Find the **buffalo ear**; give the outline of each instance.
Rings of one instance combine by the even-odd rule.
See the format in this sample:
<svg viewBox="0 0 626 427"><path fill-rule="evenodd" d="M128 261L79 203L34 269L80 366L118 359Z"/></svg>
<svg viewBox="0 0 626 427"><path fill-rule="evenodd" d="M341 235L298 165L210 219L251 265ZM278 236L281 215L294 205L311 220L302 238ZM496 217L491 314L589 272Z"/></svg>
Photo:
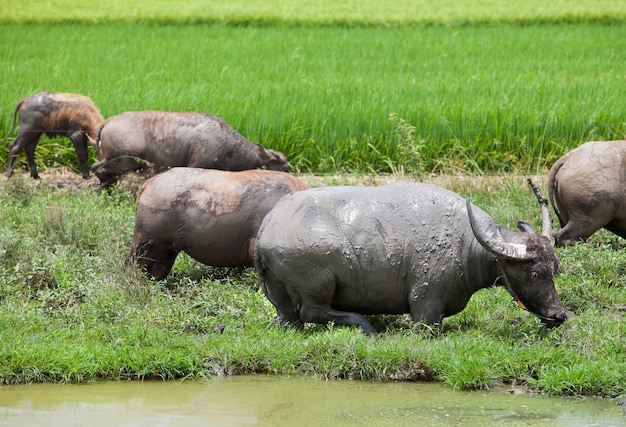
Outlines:
<svg viewBox="0 0 626 427"><path fill-rule="evenodd" d="M267 152L271 157L277 161L281 161L285 159L281 158L284 156L283 154L277 151L270 149L268 149Z"/></svg>
<svg viewBox="0 0 626 427"><path fill-rule="evenodd" d="M524 232L532 234L537 234L537 233L532 226L528 222L519 220L516 224L518 229L523 232Z"/></svg>

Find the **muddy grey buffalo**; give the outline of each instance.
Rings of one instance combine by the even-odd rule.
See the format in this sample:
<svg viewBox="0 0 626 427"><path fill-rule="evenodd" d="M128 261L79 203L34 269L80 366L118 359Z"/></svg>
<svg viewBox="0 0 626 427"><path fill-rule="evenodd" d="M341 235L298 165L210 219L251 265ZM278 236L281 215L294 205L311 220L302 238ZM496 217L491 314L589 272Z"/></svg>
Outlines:
<svg viewBox="0 0 626 427"><path fill-rule="evenodd" d="M289 174L276 171L254 170L235 172L190 168L173 168L146 181L140 191L137 201L133 244L127 261L134 260L139 264L146 267L148 273L159 280L168 275L179 252L183 251L196 260L208 265L223 267L253 267L253 251L257 233L264 216L284 195L309 188L306 184Z"/></svg>
<svg viewBox="0 0 626 427"><path fill-rule="evenodd" d="M99 160L92 168L104 187L113 185L123 173L142 169L147 164L158 169L179 166L236 171L260 168L281 171L289 171L287 159L282 153L264 148L261 144L250 142L220 118L197 112L138 111L140 112L126 112L109 118L102 127L99 137L95 142Z"/></svg>
<svg viewBox="0 0 626 427"><path fill-rule="evenodd" d="M556 246L572 245L577 241L584 241L600 228L604 228L626 239L626 139L617 141L587 142L574 149L555 162L549 173L548 186L550 200L559 220L561 228L555 235Z"/></svg>
<svg viewBox="0 0 626 427"><path fill-rule="evenodd" d="M17 137L10 143L7 165L7 177L10 177L13 173L16 158L21 151L25 150L31 178L40 179L35 163L35 149L41 135L68 137L72 141L80 166L83 178L89 178L88 154L88 135L95 139L104 120L98 108L90 98L78 94L66 93L42 92L34 94L19 101L15 108L12 128L4 139L3 143L13 132L16 122L16 118L19 112L19 129Z"/></svg>
<svg viewBox="0 0 626 427"><path fill-rule="evenodd" d="M281 323L298 327L306 322L325 323L329 322L360 327L367 335L377 332L363 315L410 313L415 322L438 324L446 317L462 311L474 292L495 285L504 285L512 296L550 327L560 324L568 317L555 291L554 278L558 265L554 252L547 203L542 204L544 227L540 235L527 223L518 221L519 232L503 227L487 214L458 195L440 187L419 183L399 183L378 187L331 187L315 188L285 196L265 218L259 231L255 252L255 264L264 293L276 308Z"/></svg>

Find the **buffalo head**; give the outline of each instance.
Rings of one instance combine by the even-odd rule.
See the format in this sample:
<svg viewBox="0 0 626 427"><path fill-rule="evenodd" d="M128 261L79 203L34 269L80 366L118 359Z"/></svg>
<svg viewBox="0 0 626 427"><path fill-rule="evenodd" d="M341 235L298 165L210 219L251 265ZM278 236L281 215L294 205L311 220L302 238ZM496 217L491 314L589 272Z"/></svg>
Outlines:
<svg viewBox="0 0 626 427"><path fill-rule="evenodd" d="M267 157L264 167L265 169L286 172L290 171L287 158L284 154L278 151L273 150L269 149L265 149L265 153Z"/></svg>
<svg viewBox="0 0 626 427"><path fill-rule="evenodd" d="M501 267L505 286L521 307L538 316L547 327L555 327L564 322L568 316L558 297L554 284L554 278L558 269L558 262L553 249L554 241L552 223L547 202L540 193L538 188L528 179L529 183L533 189L541 206L543 223L542 232L538 234L529 223L518 221L517 226L520 232L507 229L493 220L486 224L478 222L473 213L471 204L467 201L467 207L472 230L479 243L489 252L496 256Z"/></svg>

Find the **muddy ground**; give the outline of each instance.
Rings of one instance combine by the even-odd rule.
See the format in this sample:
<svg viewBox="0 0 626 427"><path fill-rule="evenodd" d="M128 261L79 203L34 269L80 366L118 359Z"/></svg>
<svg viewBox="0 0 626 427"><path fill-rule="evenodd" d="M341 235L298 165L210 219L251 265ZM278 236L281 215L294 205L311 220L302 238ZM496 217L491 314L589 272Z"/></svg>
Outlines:
<svg viewBox="0 0 626 427"><path fill-rule="evenodd" d="M456 192L461 192L492 187L496 190L500 190L505 184L517 180L525 186L527 175L506 174L490 175L469 175L455 174L414 176L410 175L389 175L385 174L377 175L349 174L299 174L298 177L312 187L343 185L378 186L396 182L406 182L419 181L441 186ZM94 176L87 180L82 179L80 174L68 168L54 168L40 171L41 180L31 180L27 171L16 170L12 178L0 177L0 186L21 182L36 187L40 186L72 189L91 188L98 192L99 186L99 180ZM135 173L126 174L120 179L119 188L123 191L129 191L136 194L144 181L155 174L151 172L141 174ZM537 184L544 186L547 180L547 172L543 175L529 175Z"/></svg>

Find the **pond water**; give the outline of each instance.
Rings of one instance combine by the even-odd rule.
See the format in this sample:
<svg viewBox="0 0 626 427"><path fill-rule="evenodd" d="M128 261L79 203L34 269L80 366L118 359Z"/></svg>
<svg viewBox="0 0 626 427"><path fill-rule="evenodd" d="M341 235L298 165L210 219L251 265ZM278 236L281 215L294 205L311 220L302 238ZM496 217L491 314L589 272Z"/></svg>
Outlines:
<svg viewBox="0 0 626 427"><path fill-rule="evenodd" d="M489 425L524 426L626 426L626 410L609 400L592 398L551 398L511 392L510 388L486 392L465 392L438 383L386 383L351 381L326 381L298 376L286 378L252 375L197 381L173 382L108 382L79 385L37 384L0 387L0 426L151 426L335 426L460 426Z"/></svg>

